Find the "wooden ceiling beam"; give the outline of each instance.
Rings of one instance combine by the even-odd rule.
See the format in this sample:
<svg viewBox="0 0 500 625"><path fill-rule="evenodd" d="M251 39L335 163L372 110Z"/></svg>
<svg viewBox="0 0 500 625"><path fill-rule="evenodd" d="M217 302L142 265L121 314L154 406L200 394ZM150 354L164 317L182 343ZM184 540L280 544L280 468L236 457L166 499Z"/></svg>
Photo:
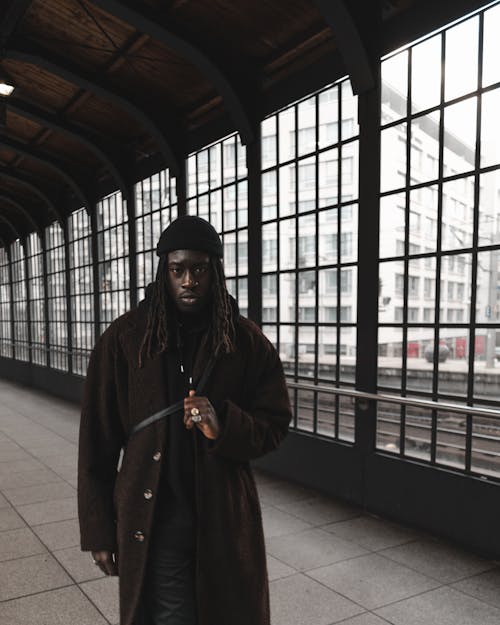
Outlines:
<svg viewBox="0 0 500 625"><path fill-rule="evenodd" d="M156 120L152 115L148 115L142 106L134 103L129 96L119 93L108 86L104 77L99 78L95 72L90 72L76 66L68 60L63 58L33 42L25 42L17 41L1 52L3 58L16 60L37 66L101 98L111 102L119 107L140 123L156 141L160 150L164 157L166 164L175 176L181 169L181 158L168 135L177 136L179 132L178 116L164 109L164 114L161 120Z"/></svg>
<svg viewBox="0 0 500 625"><path fill-rule="evenodd" d="M90 129L86 128L83 129L58 115L51 113L33 105L16 99L9 99L6 103L7 109L20 116L29 119L46 128L54 130L84 145L94 153L106 166L116 181L125 198L128 192L126 183L128 172L125 167L120 161L120 157L115 154L96 137L95 137ZM36 142L41 144L41 139Z"/></svg>
<svg viewBox="0 0 500 625"><path fill-rule="evenodd" d="M338 48L350 77L353 93L359 94L375 88L375 77L371 67L370 59L355 21L346 4L345 0L314 0L327 23L333 32Z"/></svg>
<svg viewBox="0 0 500 625"><path fill-rule="evenodd" d="M254 140L253 120L245 103L245 97L238 90L224 69L200 43L194 41L188 36L171 27L158 22L158 16L150 11L146 13L146 7L142 7L139 12L129 0L90 0L94 5L98 6L106 12L134 27L139 31L148 35L155 40L167 46L196 67L207 78L212 82L222 98L238 130L243 144L248 144Z"/></svg>
<svg viewBox="0 0 500 625"><path fill-rule="evenodd" d="M57 173L57 175L63 179L73 191L87 209L91 210L92 203L83 185L77 180L75 176L67 171L65 167L50 155L48 155L32 146L21 143L9 137L0 136L0 145L5 147L19 155L32 159L48 167Z"/></svg>
<svg viewBox="0 0 500 625"><path fill-rule="evenodd" d="M15 210L23 215L23 216L35 230L39 235L41 232L41 228L29 211L15 198L9 194L4 191L0 193L0 202L6 202L12 206Z"/></svg>

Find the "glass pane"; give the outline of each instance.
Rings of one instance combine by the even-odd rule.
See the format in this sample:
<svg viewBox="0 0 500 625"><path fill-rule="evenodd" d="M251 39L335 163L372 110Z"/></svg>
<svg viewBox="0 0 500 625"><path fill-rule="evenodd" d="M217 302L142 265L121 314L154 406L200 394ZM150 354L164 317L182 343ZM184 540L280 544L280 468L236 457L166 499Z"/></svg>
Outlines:
<svg viewBox="0 0 500 625"><path fill-rule="evenodd" d="M280 270L296 268L296 247L297 243L296 238L296 222L294 218L280 221Z"/></svg>
<svg viewBox="0 0 500 625"><path fill-rule="evenodd" d="M404 187L406 179L406 123L403 123L382 131L381 136L381 192L389 191L397 188Z"/></svg>
<svg viewBox="0 0 500 625"><path fill-rule="evenodd" d="M412 184L434 180L438 178L439 172L439 132L440 112L436 110L433 114L418 117L413 120L411 124L411 180Z"/></svg>
<svg viewBox="0 0 500 625"><path fill-rule="evenodd" d="M478 63L478 37L479 17L474 17L447 30L445 34L446 45L445 52L446 63L445 72L445 99L450 100L477 89Z"/></svg>
<svg viewBox="0 0 500 625"><path fill-rule="evenodd" d="M443 202L441 232L443 250L450 250L470 247L472 243L473 215L474 197L474 180L472 176L465 178L457 179L443 184Z"/></svg>
<svg viewBox="0 0 500 625"><path fill-rule="evenodd" d="M400 408L397 404L378 402L377 411L377 422L376 445L377 449L392 453L399 453L400 449Z"/></svg>
<svg viewBox="0 0 500 625"><path fill-rule="evenodd" d="M339 439L350 442L354 442L355 420L355 403L354 398L340 395L338 400L339 404L338 414L339 426Z"/></svg>
<svg viewBox="0 0 500 625"><path fill-rule="evenodd" d="M465 469L466 426L466 416L458 413L439 411L437 418L436 447L436 462L461 469Z"/></svg>
<svg viewBox="0 0 500 625"><path fill-rule="evenodd" d="M303 160L299 162L297 167L298 171L298 211L302 212L310 210L314 210L315 206L316 190L316 159L312 157ZM290 192L294 191L290 186Z"/></svg>
<svg viewBox="0 0 500 625"><path fill-rule="evenodd" d="M475 97L444 108L444 176L452 175L468 171L474 169L475 159L476 127L476 118L477 98Z"/></svg>
<svg viewBox="0 0 500 625"><path fill-rule="evenodd" d="M338 202L338 152L337 148L323 152L319 156L319 175L318 186L319 208L335 204Z"/></svg>
<svg viewBox="0 0 500 625"><path fill-rule="evenodd" d="M271 224L267 224L262 227L262 255L263 271L271 271L277 269L277 224L272 222Z"/></svg>
<svg viewBox="0 0 500 625"><path fill-rule="evenodd" d="M337 343L337 331L335 326L319 326L319 338L318 353L319 365L318 377L324 380L336 380L336 365Z"/></svg>
<svg viewBox="0 0 500 625"><path fill-rule="evenodd" d="M342 112L341 135L341 139L344 141L359 134L358 117L358 102L357 98L353 93L350 81L347 80L341 83L342 103Z"/></svg>
<svg viewBox="0 0 500 625"><path fill-rule="evenodd" d="M426 460L430 460L431 454L431 434L432 412L426 409L409 406L405 408L406 413L405 444L405 456Z"/></svg>
<svg viewBox="0 0 500 625"><path fill-rule="evenodd" d="M341 268L340 275L341 305L340 310L339 320L344 323L355 323L357 318L357 299L356 295L357 291L357 267Z"/></svg>
<svg viewBox="0 0 500 625"><path fill-rule="evenodd" d="M476 283L477 293L477 304L476 323L497 323L500 319L500 276L499 271L500 253L500 249L495 249L478 253L478 262ZM493 350L494 342L490 349ZM490 360L494 357L490 354Z"/></svg>
<svg viewBox="0 0 500 625"><path fill-rule="evenodd" d="M412 50L412 112L418 112L435 106L440 103L441 78L441 35L437 35L411 48Z"/></svg>
<svg viewBox="0 0 500 625"><path fill-rule="evenodd" d="M316 97L314 96L302 102L298 106L298 156L308 154L314 151L316 147Z"/></svg>
<svg viewBox="0 0 500 625"><path fill-rule="evenodd" d="M341 201L346 202L354 199L358 199L359 192L358 189L358 142L356 141L343 146L342 145L341 152Z"/></svg>
<svg viewBox="0 0 500 625"><path fill-rule="evenodd" d="M296 281L294 273L286 273L280 275L280 298L279 302L280 310L280 322L294 322L296 317L295 304L295 289Z"/></svg>
<svg viewBox="0 0 500 625"><path fill-rule="evenodd" d="M313 392L300 389L297 392L297 428L303 431L312 432L313 428L314 402L314 394Z"/></svg>
<svg viewBox="0 0 500 625"><path fill-rule="evenodd" d="M338 86L335 86L319 94L319 147L320 149L337 143L339 138L338 127Z"/></svg>
<svg viewBox="0 0 500 625"><path fill-rule="evenodd" d="M379 266L379 292L382 298L382 302L384 310L380 311L379 320L382 323L401 323L403 320L403 311L404 281L405 277L404 264L401 260L392 262L382 262Z"/></svg>
<svg viewBox="0 0 500 625"><path fill-rule="evenodd" d="M500 453L499 420L498 419L483 417L473 417L472 434L472 446L471 469L485 475L499 476L499 469L498 460Z"/></svg>
<svg viewBox="0 0 500 625"><path fill-rule="evenodd" d="M340 381L353 384L355 380L356 352L356 327L342 327L340 330L340 345L339 349L340 371Z"/></svg>
<svg viewBox="0 0 500 625"><path fill-rule="evenodd" d="M295 163L291 165L282 167L279 170L279 206L280 216L290 215L296 211L295 195L296 187L296 170Z"/></svg>
<svg viewBox="0 0 500 625"><path fill-rule="evenodd" d="M408 51L406 50L383 61L381 70L382 74L382 123L383 125L393 120L406 116L407 108L408 72Z"/></svg>
<svg viewBox="0 0 500 625"><path fill-rule="evenodd" d="M287 161L295 157L295 111L294 106L279 113L278 117L279 139L279 162L282 163Z"/></svg>
<svg viewBox="0 0 500 625"><path fill-rule="evenodd" d="M262 152L262 165L263 169L276 165L276 116L265 119L262 123L261 128L262 142L261 146Z"/></svg>
<svg viewBox="0 0 500 625"><path fill-rule="evenodd" d="M496 89L482 95L481 128L481 167L500 164L500 145L498 140L500 127L499 124L498 112L500 109L500 89Z"/></svg>
<svg viewBox="0 0 500 625"><path fill-rule="evenodd" d="M500 170L481 174L480 179L479 225L479 238L478 242L479 246L496 244L500 242Z"/></svg>
<svg viewBox="0 0 500 625"><path fill-rule="evenodd" d="M500 31L500 4L490 9L484 13L483 55L483 71L482 82L484 86L500 81L500 66L498 62L498 34Z"/></svg>
<svg viewBox="0 0 500 625"><path fill-rule="evenodd" d="M415 391L432 392L433 365L432 358L432 352L428 350L432 348L434 333L434 329L422 327L416 328L408 328L407 339L407 374L406 389Z"/></svg>
<svg viewBox="0 0 500 625"><path fill-rule="evenodd" d="M401 388L402 352L402 329L395 327L380 327L378 331L378 386L400 392Z"/></svg>
<svg viewBox="0 0 500 625"><path fill-rule="evenodd" d="M401 193L388 196L385 196L380 199L380 237L379 241L380 249L380 258L391 257L402 254L396 243L399 239L404 245L405 227L405 194Z"/></svg>
<svg viewBox="0 0 500 625"><path fill-rule="evenodd" d="M318 414L317 433L323 435L333 437L335 436L336 406L336 402L335 395L328 393L318 393Z"/></svg>
<svg viewBox="0 0 500 625"><path fill-rule="evenodd" d="M469 330L465 328L441 327L439 335L438 392L441 394L447 394L462 397L467 396L468 368L468 360Z"/></svg>

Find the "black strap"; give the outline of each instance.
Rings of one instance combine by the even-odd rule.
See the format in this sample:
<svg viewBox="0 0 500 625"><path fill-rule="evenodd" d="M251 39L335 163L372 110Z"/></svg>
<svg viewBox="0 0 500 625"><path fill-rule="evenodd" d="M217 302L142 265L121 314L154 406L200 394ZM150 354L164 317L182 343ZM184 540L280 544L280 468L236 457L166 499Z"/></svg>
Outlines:
<svg viewBox="0 0 500 625"><path fill-rule="evenodd" d="M178 411L183 410L184 401L183 399L157 412L143 420L134 426L131 431L129 437L131 437L139 431L157 421ZM196 389L196 394L198 395L202 394L203 390L215 364L216 360L215 355L212 355L205 369Z"/></svg>

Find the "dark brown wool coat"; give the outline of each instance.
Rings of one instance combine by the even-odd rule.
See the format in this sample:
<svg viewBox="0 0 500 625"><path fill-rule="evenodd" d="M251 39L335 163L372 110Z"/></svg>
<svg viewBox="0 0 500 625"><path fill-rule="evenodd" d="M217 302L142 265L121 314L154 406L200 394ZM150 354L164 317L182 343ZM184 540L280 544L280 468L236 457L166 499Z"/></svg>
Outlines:
<svg viewBox="0 0 500 625"><path fill-rule="evenodd" d="M253 322L240 316L236 322L236 352L219 358L208 381L204 395L208 396L221 422L222 431L217 441L210 441L195 427L191 431L194 436L197 516L196 595L200 625L270 625L269 594L261 513L256 488L249 461L277 448L287 433L291 411L281 363L275 349ZM143 305L115 320L98 341L90 359L84 393L80 432L78 493L82 551L113 550L119 553L120 603L121 625L140 625L140 602L161 466L166 448L164 419L134 435L127 444L128 433L134 425L166 405L161 357L146 359L142 368L138 368L138 354L146 323L147 308ZM196 384L210 355L205 336L193 370ZM121 469L117 472L120 451L126 444ZM144 498L144 489L152 489L153 498ZM137 540L137 531L144 533L144 541Z"/></svg>

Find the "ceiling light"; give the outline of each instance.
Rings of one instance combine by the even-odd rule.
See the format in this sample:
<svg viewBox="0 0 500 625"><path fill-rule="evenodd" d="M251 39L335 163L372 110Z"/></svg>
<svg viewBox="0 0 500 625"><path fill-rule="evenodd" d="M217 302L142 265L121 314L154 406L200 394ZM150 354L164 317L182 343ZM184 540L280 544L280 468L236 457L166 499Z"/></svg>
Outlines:
<svg viewBox="0 0 500 625"><path fill-rule="evenodd" d="M11 95L15 88L14 85L10 84L10 83L0 79L0 96L2 96L7 97Z"/></svg>

